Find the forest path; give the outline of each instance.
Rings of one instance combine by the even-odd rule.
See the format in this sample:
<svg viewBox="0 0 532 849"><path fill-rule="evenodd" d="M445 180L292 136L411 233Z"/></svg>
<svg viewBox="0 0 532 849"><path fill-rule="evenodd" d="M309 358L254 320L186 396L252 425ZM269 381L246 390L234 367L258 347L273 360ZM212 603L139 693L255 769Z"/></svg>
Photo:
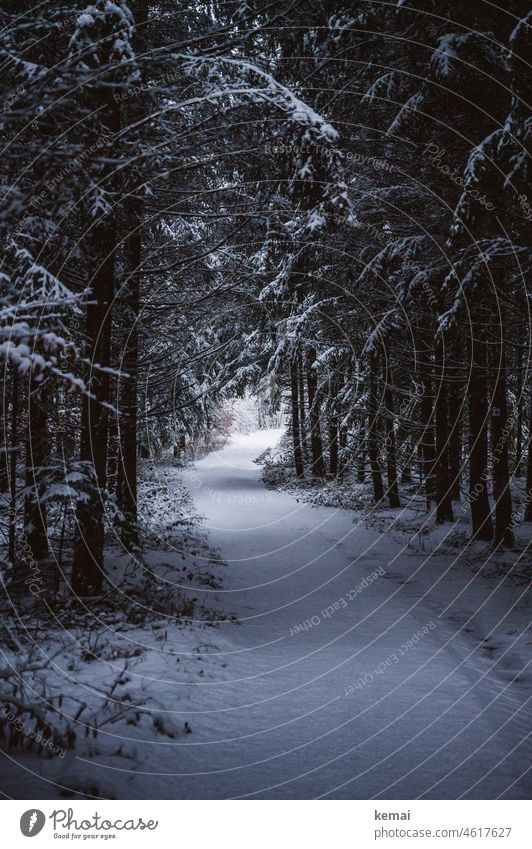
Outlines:
<svg viewBox="0 0 532 849"><path fill-rule="evenodd" d="M200 460L187 481L210 538L225 562L222 592L216 592L217 605L238 616L239 623L225 622L209 634L211 660L219 663L186 694L186 714L194 730L171 759L179 775L154 778L162 795L172 798L244 797L259 798L400 798L491 797L526 797L527 791L522 773L526 765L527 693L523 680L512 683L525 637L520 637L522 591L504 581L494 586L462 566L402 549L400 544L357 521L349 511L310 507L290 495L265 489L255 457L278 441L281 431L261 431L234 439L227 447ZM171 772L166 756L158 765Z"/></svg>
<svg viewBox="0 0 532 849"><path fill-rule="evenodd" d="M290 798L529 798L527 783L530 680L524 671L530 655L526 590L505 570L498 579L474 573L469 565L402 546L389 532L381 534L350 511L311 507L288 494L265 489L255 458L278 441L281 431L262 431L238 438L183 472L211 544L219 550L222 564L190 570L208 548L188 553L163 547L146 553L154 569L179 590L228 617L213 624L200 620L185 626L163 617L140 625L121 620L98 636L102 659L77 660L73 679L66 657L58 665L56 686L60 692L109 688L132 649L139 650L129 665L123 689L146 708L134 723L123 719L61 758L43 759L26 749L18 753L22 770L4 784L15 798L72 798L71 787L84 797L141 799ZM204 581L208 571L219 577L219 589Z"/></svg>

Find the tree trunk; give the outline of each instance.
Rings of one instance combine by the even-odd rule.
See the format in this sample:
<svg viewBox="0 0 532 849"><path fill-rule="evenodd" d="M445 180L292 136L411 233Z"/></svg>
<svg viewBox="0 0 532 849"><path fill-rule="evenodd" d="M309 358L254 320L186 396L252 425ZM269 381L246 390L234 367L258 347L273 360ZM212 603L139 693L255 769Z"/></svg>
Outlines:
<svg viewBox="0 0 532 849"><path fill-rule="evenodd" d="M138 326L140 311L140 284L141 278L143 207L142 195L145 176L139 164L133 164L128 173L128 194L124 206L127 237L125 244L125 268L126 276L123 289L123 299L127 300L126 325L126 337L123 352L120 401L121 416L119 420L119 475L118 500L125 520L121 541L127 546L138 544L137 476L138 442L138 417L139 399L138 395L139 349ZM135 22L133 42L136 55L145 55L149 48L146 29L150 5L148 0L133 0L132 10ZM144 120L147 114L146 95L141 91L139 96L129 100L123 107L122 118L126 126ZM142 75L142 83L147 82Z"/></svg>
<svg viewBox="0 0 532 849"><path fill-rule="evenodd" d="M448 374L445 361L446 355L442 338L440 333L437 340L435 360L439 373L439 381L436 388L435 413L436 459L436 489L437 499L436 522L441 523L454 520L452 505L449 466L449 432L448 409Z"/></svg>
<svg viewBox="0 0 532 849"><path fill-rule="evenodd" d="M128 218L131 228L126 245L129 272L123 294L127 300L127 336L125 341L122 365L121 390L121 417L119 421L119 460L121 468L120 481L121 485L118 492L119 504L125 518L125 525L122 537L124 543L136 545L138 541L137 514L137 423L138 345L138 322L140 302L139 293L139 284L142 248L141 219L140 205L133 201L128 204L131 214Z"/></svg>
<svg viewBox="0 0 532 849"><path fill-rule="evenodd" d="M408 436L403 445L402 454L403 458L401 464L402 465L401 472L401 484L408 484L412 482L412 475L410 465L412 461L411 446L411 438Z"/></svg>
<svg viewBox="0 0 532 849"><path fill-rule="evenodd" d="M462 440L464 393L464 387L459 375L459 369L458 367L450 369L450 380L448 396L449 422L448 452L449 480L452 500L459 501L461 494L460 489L462 454Z"/></svg>
<svg viewBox="0 0 532 849"><path fill-rule="evenodd" d="M384 493L381 470L379 459L378 435L379 431L379 419L376 387L375 366L372 358L369 369L369 393L368 416L368 449L372 478L374 497L375 504L381 503Z"/></svg>
<svg viewBox="0 0 532 849"><path fill-rule="evenodd" d="M24 533L34 561L37 564L46 561L49 553L45 506L42 502L42 497L44 493L40 475L42 467L46 466L49 453L48 449L46 387L41 390L41 384L30 378L28 396L28 416L26 450L26 476L25 483L26 489L25 504Z"/></svg>
<svg viewBox="0 0 532 849"><path fill-rule="evenodd" d="M487 489L488 467L487 428L487 378L485 358L485 343L477 337L480 332L479 323L475 321L471 326L469 390L468 394L469 406L469 495L471 509L472 533L474 539L491 540L493 533L493 527Z"/></svg>
<svg viewBox="0 0 532 849"><path fill-rule="evenodd" d="M525 513L524 515L525 521L532 521L532 393L529 380L529 411L528 434L527 467L527 475L525 497Z"/></svg>
<svg viewBox="0 0 532 849"><path fill-rule="evenodd" d="M89 281L92 294L86 310L86 334L90 367L88 385L91 394L83 399L80 454L81 460L92 464L94 472L94 486L89 500L78 504L76 515L76 532L72 578L72 587L75 594L88 595L100 593L103 585L104 501L107 478L107 461L109 414L106 406L110 400L110 377L108 372L97 367L110 368L112 316L111 312L115 289L115 255L117 243L116 206L110 210L102 212L88 232L87 249L93 274ZM116 134L120 128L118 107L111 88L104 95L98 93L95 106L100 108L103 124L109 134ZM100 189L108 192L113 198L116 187L111 165L107 165L100 181Z"/></svg>
<svg viewBox="0 0 532 849"><path fill-rule="evenodd" d="M96 268L91 285L94 301L87 306L86 325L86 334L90 346L89 357L91 364L89 383L91 397L84 396L82 419L81 448L81 460L93 463L96 485L89 501L79 503L76 516L77 528L72 579L72 587L75 594L89 595L101 592L104 577L103 564L104 528L103 524L104 506L104 496L107 480L107 458L109 415L106 405L110 399L110 383L109 374L93 368L95 364L109 368L111 341L111 306L114 294L114 253L116 245L116 229L114 220L107 220L94 227L93 260Z"/></svg>
<svg viewBox="0 0 532 849"><path fill-rule="evenodd" d="M501 326L495 331L496 339L493 364L496 371L493 394L493 403L491 411L492 453L493 471L493 492L495 503L495 520L494 543L498 545L513 545L512 518L512 500L510 491L509 458L508 446L510 435L508 429L506 375L505 344L503 339L497 338L497 334L503 332L504 322L501 317Z"/></svg>
<svg viewBox="0 0 532 849"><path fill-rule="evenodd" d="M9 489L10 493L8 547L8 560L13 564L15 563L16 551L17 481L18 427L19 403L19 378L17 368L12 365L12 391L11 414L10 442L9 475Z"/></svg>
<svg viewBox="0 0 532 849"><path fill-rule="evenodd" d="M338 474L341 479L344 476L346 471L346 455L345 450L347 446L348 436L348 429L345 425L339 426L338 435L338 447L339 451L338 464L339 471Z"/></svg>
<svg viewBox="0 0 532 849"><path fill-rule="evenodd" d="M307 356L307 384L311 446L312 464L312 472L314 476L321 477L325 475L325 469L323 457L323 447L321 435L319 409L319 400L317 396L317 375L314 366L316 362L316 354L315 350L312 346L308 351Z"/></svg>
<svg viewBox="0 0 532 849"><path fill-rule="evenodd" d="M339 476L339 424L337 404L337 399L340 388L340 382L337 374L333 374L329 382L329 394L328 403L330 411L328 426L329 456L329 473L331 477L336 478Z"/></svg>
<svg viewBox="0 0 532 849"><path fill-rule="evenodd" d="M304 478L304 472L303 456L301 442L299 406L299 395L298 376L297 361L295 357L291 363L290 367L291 387L291 406L292 426L293 448L295 470L297 478Z"/></svg>
<svg viewBox="0 0 532 849"><path fill-rule="evenodd" d="M338 475L338 428L336 419L332 419L329 423L329 473L335 479Z"/></svg>
<svg viewBox="0 0 532 849"><path fill-rule="evenodd" d="M517 409L515 454L514 467L514 475L519 478L522 472L523 436L523 395L524 391L522 349L518 342L517 352L516 375L516 387Z"/></svg>
<svg viewBox="0 0 532 849"><path fill-rule="evenodd" d="M307 442L308 435L307 431L306 414L305 385L305 373L303 360L300 352L297 357L298 377L299 420L300 424L300 438L303 456L303 461L304 465L308 462L309 450Z"/></svg>
<svg viewBox="0 0 532 849"><path fill-rule="evenodd" d="M121 485L119 431L119 415L110 413L108 425L107 471L107 490L116 496L118 505L120 503L120 497L119 493ZM110 399L113 406L119 407L119 391L122 378L115 378L114 375L110 382ZM115 350L111 355L115 362L114 354L119 356L119 352Z"/></svg>
<svg viewBox="0 0 532 849"><path fill-rule="evenodd" d="M9 491L9 460L10 456L9 447L9 416L8 411L10 388L8 377L9 371L5 363L3 365L4 372L3 383L3 395L2 402L0 444L1 449L0 458L0 492L4 492Z"/></svg>
<svg viewBox="0 0 532 849"><path fill-rule="evenodd" d="M366 453L366 421L364 416L362 415L359 433L357 452L357 480L362 483L365 481Z"/></svg>
<svg viewBox="0 0 532 849"><path fill-rule="evenodd" d="M385 412L386 453L387 457L387 494L390 507L396 508L401 506L398 487L396 453L396 443L394 425L394 411L393 394L391 380L391 370L388 358L383 367L383 373L384 389L383 396Z"/></svg>
<svg viewBox="0 0 532 849"><path fill-rule="evenodd" d="M435 457L434 428L432 386L432 369L430 348L426 342L422 341L420 347L419 359L420 367L420 383L423 389L420 404L420 421L422 430L420 442L423 476L425 487L427 509L430 510L437 497Z"/></svg>

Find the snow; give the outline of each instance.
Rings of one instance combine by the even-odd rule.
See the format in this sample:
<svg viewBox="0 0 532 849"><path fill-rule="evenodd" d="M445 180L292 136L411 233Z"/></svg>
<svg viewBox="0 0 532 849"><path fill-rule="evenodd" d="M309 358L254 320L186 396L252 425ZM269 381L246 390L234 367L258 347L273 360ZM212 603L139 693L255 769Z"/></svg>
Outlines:
<svg viewBox="0 0 532 849"><path fill-rule="evenodd" d="M371 106L376 99L383 99L392 100L396 92L397 84L395 72L389 72L378 77L371 85L362 98L362 103L367 106Z"/></svg>
<svg viewBox="0 0 532 849"><path fill-rule="evenodd" d="M455 33L449 33L438 39L438 45L436 50L431 57L431 62L436 78L448 78L452 75L453 67L459 58L459 54L456 46L461 44L465 40L467 40L468 34L464 35L460 35Z"/></svg>
<svg viewBox="0 0 532 849"><path fill-rule="evenodd" d="M92 14L86 11L80 14L76 19L76 23L78 27L82 28L83 27L87 27L95 25L95 19Z"/></svg>
<svg viewBox="0 0 532 849"><path fill-rule="evenodd" d="M309 143L314 139L322 139L332 142L336 141L339 135L337 130L307 103L300 99L290 89L279 82L269 73L258 65L246 60L227 56L213 57L190 55L183 54L179 57L193 68L211 64L214 70L217 65L231 66L235 69L260 80L264 83L264 88L250 88L241 92L265 101L273 103L289 115L290 120L307 128L307 132L302 140L302 144ZM217 98L222 94L232 92L229 88L225 92L216 88L214 92ZM235 88L232 93L240 93Z"/></svg>
<svg viewBox="0 0 532 849"><path fill-rule="evenodd" d="M141 651L128 671L127 694L147 693L158 720L145 714L137 724L116 723L101 730L90 758L81 751L46 761L41 781L29 754L17 757L32 772L10 775L9 793L21 798L45 798L57 792L49 782L78 787L80 793L125 798L496 798L527 798L526 783L529 681L525 673L527 647L526 589L507 572L497 577L474 574L464 563L414 550L344 510L309 506L287 493L265 489L255 458L279 441L282 430L264 430L234 437L228 445L184 470L183 481L190 488L210 544L219 548L221 563L213 566L220 585L200 584L187 588L207 606L228 617L214 626L202 620L185 629L172 624L141 630L125 623L108 634L110 654L75 673L88 692L100 674L98 664L116 671L125 645ZM173 555L152 553L151 565Z"/></svg>
<svg viewBox="0 0 532 849"><path fill-rule="evenodd" d="M327 222L326 216L320 211L316 209L311 211L308 217L307 224L307 229L312 233L323 228Z"/></svg>
<svg viewBox="0 0 532 849"><path fill-rule="evenodd" d="M526 38L526 34L532 20L532 10L525 17L520 19L511 34L509 40L510 45L513 51L517 52L516 48L521 38Z"/></svg>
<svg viewBox="0 0 532 849"><path fill-rule="evenodd" d="M420 110L424 100L423 92L417 92L411 96L401 108L392 122L387 131L387 135L396 135L400 136L408 123L415 113Z"/></svg>

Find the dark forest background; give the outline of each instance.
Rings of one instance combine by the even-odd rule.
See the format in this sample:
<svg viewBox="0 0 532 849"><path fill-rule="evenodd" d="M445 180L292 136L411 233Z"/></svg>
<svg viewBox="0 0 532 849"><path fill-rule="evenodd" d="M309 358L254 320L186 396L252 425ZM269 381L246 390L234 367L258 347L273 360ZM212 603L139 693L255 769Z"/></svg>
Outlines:
<svg viewBox="0 0 532 849"><path fill-rule="evenodd" d="M106 583L105 538L112 527L128 552L143 547L137 495L139 462L172 453L181 458L231 427L222 421L225 401L252 392L265 415L285 411L290 435L291 476L323 483L353 477L365 484L375 504L397 508L420 495L437 522L450 522L459 501L470 510L469 538L512 547L516 527L532 518L532 394L530 384L530 291L526 282L532 207L528 192L530 14L527 3L511 0L502 8L486 2L259 2L182 3L129 0L35 4L3 0L0 15L1 106L0 325L2 368L1 548L10 599L23 598L37 568L50 598L100 595Z"/></svg>

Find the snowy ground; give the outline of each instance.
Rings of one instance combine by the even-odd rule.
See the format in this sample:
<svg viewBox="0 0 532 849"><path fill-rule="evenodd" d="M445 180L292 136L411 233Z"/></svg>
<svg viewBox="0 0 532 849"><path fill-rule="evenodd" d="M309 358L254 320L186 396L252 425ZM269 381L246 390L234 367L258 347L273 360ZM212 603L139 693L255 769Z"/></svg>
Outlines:
<svg viewBox="0 0 532 849"><path fill-rule="evenodd" d="M132 724L118 723L100 732L89 758L80 750L38 763L32 753L10 754L8 784L5 761L0 776L4 792L16 798L56 797L75 786L86 795L126 798L527 798L530 794L530 742L530 677L525 669L530 655L526 587L509 573L486 576L451 558L413 551L401 541L356 519L349 511L300 503L290 494L265 489L255 457L279 439L282 431L262 431L235 438L228 446L183 472L211 543L227 565L207 566L218 575L222 588L200 582L181 589L229 618L211 625L203 620L185 628L163 622L147 631L126 624L109 634L109 645L141 648L129 673L128 695L149 695L151 712ZM97 669L95 662L75 671L89 690ZM115 654L101 663L116 673Z"/></svg>

